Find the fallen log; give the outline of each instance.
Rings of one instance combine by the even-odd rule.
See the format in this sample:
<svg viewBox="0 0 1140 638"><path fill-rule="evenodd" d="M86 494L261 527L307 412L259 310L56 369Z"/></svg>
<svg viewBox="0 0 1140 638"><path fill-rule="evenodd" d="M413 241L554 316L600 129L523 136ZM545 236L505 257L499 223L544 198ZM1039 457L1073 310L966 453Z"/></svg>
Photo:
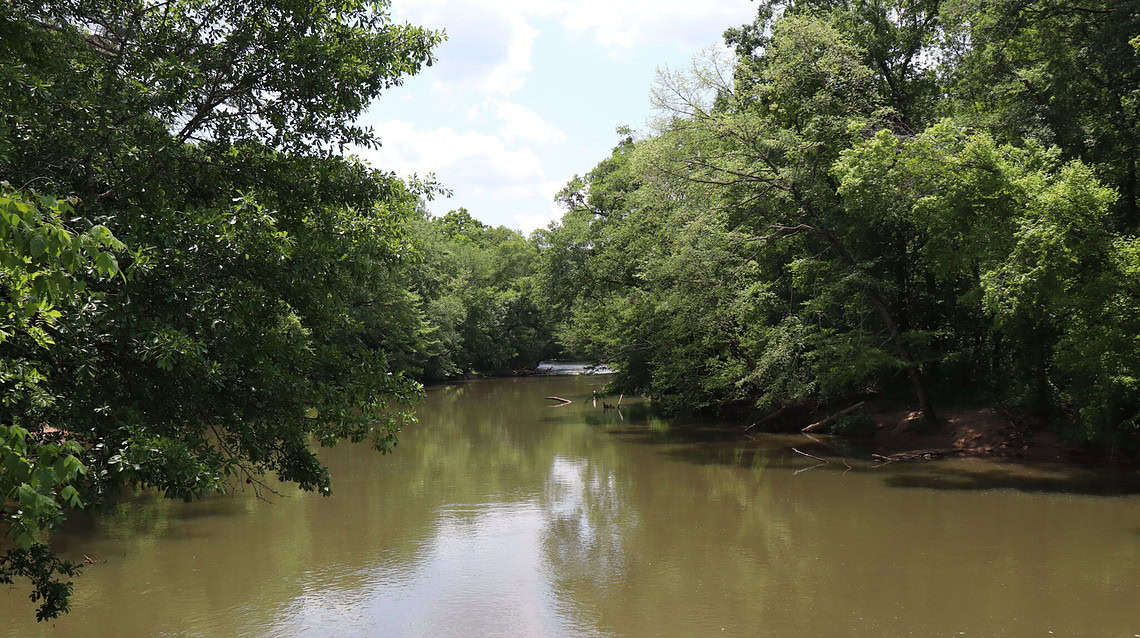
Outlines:
<svg viewBox="0 0 1140 638"><path fill-rule="evenodd" d="M794 447L790 449L795 453L815 460L824 463L828 463L827 460L799 450Z"/></svg>
<svg viewBox="0 0 1140 638"><path fill-rule="evenodd" d="M810 432L829 424L839 417L852 412L862 407L865 403L865 401L861 401L840 411L839 411L824 419L808 425L801 430L801 432Z"/></svg>
<svg viewBox="0 0 1140 638"><path fill-rule="evenodd" d="M781 416L789 410L793 406L787 405L772 413L746 427L744 430L746 432L758 426L775 419Z"/></svg>
<svg viewBox="0 0 1140 638"><path fill-rule="evenodd" d="M924 449L903 451L886 455L875 453L870 454L873 459L883 464L899 462L924 462L959 455L961 450L950 448L933 448L931 449Z"/></svg>
<svg viewBox="0 0 1140 638"><path fill-rule="evenodd" d="M548 396L544 398L548 400L558 401L559 403L550 407L561 407L569 404L573 402L571 400L556 396Z"/></svg>

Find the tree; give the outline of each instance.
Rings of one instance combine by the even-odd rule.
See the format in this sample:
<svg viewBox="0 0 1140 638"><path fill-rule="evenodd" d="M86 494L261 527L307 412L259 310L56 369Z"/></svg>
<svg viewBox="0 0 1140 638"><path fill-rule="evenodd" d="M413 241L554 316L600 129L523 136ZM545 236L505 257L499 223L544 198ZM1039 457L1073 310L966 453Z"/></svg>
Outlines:
<svg viewBox="0 0 1140 638"><path fill-rule="evenodd" d="M199 498L242 479L260 492L263 472L328 494L331 479L311 445L369 438L383 452L391 449L420 386L389 364L390 356L422 323L401 275L415 250L405 230L428 186L402 181L333 152L377 141L353 120L375 97L430 62L442 34L390 21L387 2L340 2L176 0L169 2L9 2L0 15L0 171L8 181L63 195L72 245L92 246L90 254L59 249L59 262L43 268L79 279L82 258L92 260L81 310L56 316L33 308L34 321L21 329L25 339L2 343L6 365L4 382L18 390L4 416L6 458L20 460L2 479L26 497L25 483L38 491L43 516L5 522L10 533L38 533L59 519L48 494L72 503L71 483L84 503L110 497L123 487L153 487L177 498ZM31 577L45 599L44 618L66 609L66 587L44 590L43 567L61 567L48 553L9 554L4 566ZM24 246L16 234L2 237L4 253L38 259L69 237L55 221ZM16 270L11 285L42 287L59 278ZM113 258L118 238L134 249ZM121 268L126 281L109 280Z"/></svg>
<svg viewBox="0 0 1140 638"><path fill-rule="evenodd" d="M588 175L571 181L560 197L568 210L560 222L538 235L543 252L542 280L560 322L559 337L565 346L600 357L618 367L615 385L681 408L751 407L768 412L790 407L813 410L874 395L895 396L903 381L928 419L934 415L927 387L938 387L940 399L993 401L1041 416L1074 439L1112 447L1137 446L1137 241L1129 218L1133 112L1134 11L1129 3L1094 3L1076 7L1034 2L842 1L761 1L755 22L725 33L736 59L711 56L685 73L665 73L654 97L663 116L653 133L623 143Z"/></svg>
<svg viewBox="0 0 1140 638"><path fill-rule="evenodd" d="M84 505L76 486L87 471L79 457L84 453L80 445L59 431L33 438L29 430L43 430L42 420L55 401L40 364L55 346L51 330L78 312L81 305L96 302L102 296L87 289L87 282L120 274L114 254L126 248L103 226L94 226L78 233L64 224L75 212L71 201L14 190L6 182L0 185L0 346L0 385L4 392L0 412L0 513L13 548L0 555L0 583L11 583L14 576L28 577L33 583L32 601L43 600L36 616L42 620L67 611L71 585L56 579L76 574L76 566L56 558L42 543L42 533L63 519L65 510Z"/></svg>
<svg viewBox="0 0 1140 638"><path fill-rule="evenodd" d="M910 352L904 328L897 317L902 301L889 299L890 273L881 258L889 249L882 240L907 241L908 228L895 226L877 230L878 242L867 231L891 220L852 218L842 206L830 168L844 148L856 142L867 131L890 127L894 112L858 48L830 23L789 14L774 24L772 37L762 57L743 60L751 79L744 83L730 81L725 64L716 60L688 76L667 76L657 93L659 106L670 115L653 167L663 178L687 180L723 190L734 220L763 243L806 233L832 253L828 262L816 262L831 271L831 279L855 284L856 291L875 315L892 347L891 355L908 378L919 408L933 422L935 415L922 378L920 364ZM862 359L882 362L883 354L866 339L860 339L870 349ZM716 102L710 104L704 95L716 95ZM820 292L840 292L832 287Z"/></svg>
<svg viewBox="0 0 1140 638"><path fill-rule="evenodd" d="M989 134L973 132L954 121L945 121L908 140L884 132L847 152L836 169L848 209L875 210L910 217L926 236L919 255L924 267L943 286L957 291L957 303L990 320L994 347L969 358L997 360L999 367L990 380L1006 386L1006 392L1045 412L1052 407L1079 426L1078 438L1116 444L1139 425L1136 395L1138 327L1134 310L1140 307L1135 261L1137 239L1112 232L1111 214L1118 194L1099 181L1094 171L1078 160L1063 162L1061 149L1029 144L1023 147L997 143ZM961 348L975 338L975 326L945 321L937 328L949 336L947 348Z"/></svg>
<svg viewBox="0 0 1140 638"><path fill-rule="evenodd" d="M940 90L937 63L945 54L945 29L942 18L944 0L761 0L758 4L757 16L751 24L725 31L726 44L734 48L738 57L755 62L762 61L770 45L780 39L775 33L775 24L787 17L809 18L833 25L855 48L855 53L874 79L876 91L893 111L895 125L913 133L930 123L937 113ZM738 82L747 83L754 77L746 65L737 75Z"/></svg>
<svg viewBox="0 0 1140 638"><path fill-rule="evenodd" d="M1140 31L1140 14L1134 1L1097 0L1075 4L1032 0L998 0L962 2L957 11L948 12L947 28L962 40L952 71L957 108L1001 139L1015 142L1027 137L1061 148L1067 158L1093 164L1120 193L1116 206L1115 228L1135 233L1140 227L1140 194L1137 173L1137 158L1140 154L1140 51L1134 45L1135 34Z"/></svg>
<svg viewBox="0 0 1140 638"><path fill-rule="evenodd" d="M353 123L357 115L384 91L433 62L431 52L443 35L417 27L391 24L387 1L316 2L293 0L264 0L236 3L213 0L180 0L158 3L137 0L41 2L22 0L9 4L0 22L7 61L5 81L24 91L5 91L5 112L22 144L14 147L9 171L27 171L39 178L45 159L59 162L58 172L83 188L85 197L107 193L106 188L140 190L155 173L154 163L167 161L185 142L210 141L226 146L255 141L289 152L324 153L350 145L369 146L378 142L372 132ZM61 121L69 123L63 136L53 125ZM37 143L52 139L52 148Z"/></svg>
<svg viewBox="0 0 1140 638"><path fill-rule="evenodd" d="M461 208L438 218L425 218L417 224L416 238L423 260L410 273L415 293L422 301L424 317L429 326L424 347L426 357L411 353L420 363L424 378L438 380L461 374L501 374L532 367L541 359L556 354L550 326L533 280L539 254L536 245L517 232L503 227L489 227L471 217L466 209Z"/></svg>

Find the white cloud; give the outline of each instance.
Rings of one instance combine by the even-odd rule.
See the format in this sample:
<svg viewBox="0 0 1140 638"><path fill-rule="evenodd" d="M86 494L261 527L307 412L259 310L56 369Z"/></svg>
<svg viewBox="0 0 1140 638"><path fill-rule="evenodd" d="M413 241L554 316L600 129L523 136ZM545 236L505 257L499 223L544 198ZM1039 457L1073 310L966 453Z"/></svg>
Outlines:
<svg viewBox="0 0 1140 638"><path fill-rule="evenodd" d="M395 120L379 124L376 129L384 145L379 149L366 151L363 156L378 167L404 174L434 172L445 184L476 183L488 187L532 184L543 179L539 156L528 147L508 147L500 136L472 131L457 131L450 127L444 126L429 130L419 130L413 123Z"/></svg>
<svg viewBox="0 0 1140 638"><path fill-rule="evenodd" d="M532 69L531 59L535 42L541 34L535 22L553 19L563 28L590 38L616 55L634 48L662 44L684 49L695 49L719 40L724 29L750 21L755 16L755 5L749 0L717 0L713 2L696 2L690 0L498 0L396 0L395 9L399 18L434 28L446 28L450 40L437 51L440 62L435 74L439 87L470 88L474 85L482 93L505 95L517 92Z"/></svg>
<svg viewBox="0 0 1140 638"><path fill-rule="evenodd" d="M395 8L398 18L428 27L446 29L448 39L436 52L438 61L432 70L435 91L458 95L476 93L476 101L487 95L506 96L516 92L521 88L532 69L533 48L539 32L519 11L511 10L509 3L478 3L461 0L426 0L428 1L398 3Z"/></svg>
<svg viewBox="0 0 1140 638"><path fill-rule="evenodd" d="M510 224L526 232L544 226L561 214L552 197L574 171L585 170L607 150L597 150L596 130L612 128L610 110L625 108L621 117L629 119L631 98L621 91L590 100L591 108L567 114L566 109L549 113L541 109L563 94L588 92L590 84L561 70L534 69L536 60L549 58L549 49L539 49L544 43L568 43L578 50L566 52L570 59L589 60L577 66L584 76L597 76L613 87L613 73L625 73L631 89L642 80L631 80L630 69L645 65L648 78L654 64L667 64L668 56L688 53L719 39L724 29L750 20L756 10L749 0L716 0L710 4L684 0L393 0L394 19L448 31L448 40L436 50L437 63L369 111L363 123L373 125L383 145L380 149L358 151L377 167L404 175L433 173L455 192L455 199L432 202L431 209L438 213L462 204L483 220ZM606 56L621 56L626 63L619 72L598 61ZM635 87L643 96L648 87Z"/></svg>
<svg viewBox="0 0 1140 638"><path fill-rule="evenodd" d="M535 111L519 104L503 101L495 104L495 114L502 122L501 132L504 137L508 139L531 141L542 144L562 142L566 139L565 133L549 123Z"/></svg>
<svg viewBox="0 0 1140 638"><path fill-rule="evenodd" d="M513 228L520 231L524 234L528 234L537 229L547 227L551 222L561 218L564 211L560 208L552 204L548 209L542 212L526 212L513 215L512 219L514 223Z"/></svg>
<svg viewBox="0 0 1140 638"><path fill-rule="evenodd" d="M540 157L526 145L518 146L505 143L503 136L471 131L458 131L446 126L424 131L408 121L393 120L376 126L383 141L382 148L363 151L362 156L378 168L393 170L402 175L434 173L445 186L457 188L456 200L438 200L430 207L437 214L460 205L470 207L473 213L486 219L488 214L512 222L507 224L525 233L546 225L561 214L553 202L554 195L562 185L560 181L548 179L543 172Z"/></svg>
<svg viewBox="0 0 1140 638"><path fill-rule="evenodd" d="M566 29L586 35L615 54L639 47L664 44L684 49L693 49L719 40L724 29L750 21L755 15L755 5L749 0L716 0L712 2L695 2L691 0L557 0L535 3L528 3L516 0L503 0L491 4L513 6L519 11L538 17L555 17Z"/></svg>
<svg viewBox="0 0 1140 638"><path fill-rule="evenodd" d="M587 33L603 46L615 52L658 42L670 43L689 48L706 44L711 36L716 37L727 26L736 24L741 13L737 2L694 2L690 0L628 0L617 2L610 0L578 0L565 4L560 16L564 25L573 31ZM738 4L748 6L747 2L742 1Z"/></svg>

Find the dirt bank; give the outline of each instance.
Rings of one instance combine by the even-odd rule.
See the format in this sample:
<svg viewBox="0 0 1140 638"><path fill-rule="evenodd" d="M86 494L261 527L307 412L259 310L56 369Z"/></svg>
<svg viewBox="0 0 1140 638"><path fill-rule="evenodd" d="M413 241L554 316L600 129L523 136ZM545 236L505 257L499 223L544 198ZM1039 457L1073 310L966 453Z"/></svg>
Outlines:
<svg viewBox="0 0 1140 638"><path fill-rule="evenodd" d="M921 414L910 410L869 405L866 412L876 423L876 430L870 441L879 460L918 461L947 456L961 456L1003 458L1037 462L1087 463L1102 463L1111 460L1103 455L1094 455L1087 451L1065 445L1056 434L1043 430L1041 424L989 407L942 410L939 424L930 426L920 423Z"/></svg>

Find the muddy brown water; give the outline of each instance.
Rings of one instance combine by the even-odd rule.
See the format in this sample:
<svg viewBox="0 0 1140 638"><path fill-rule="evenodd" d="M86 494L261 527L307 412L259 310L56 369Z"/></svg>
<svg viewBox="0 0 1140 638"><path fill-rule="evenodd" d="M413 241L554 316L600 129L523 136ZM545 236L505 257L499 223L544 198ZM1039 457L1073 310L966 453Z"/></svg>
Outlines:
<svg viewBox="0 0 1140 638"><path fill-rule="evenodd" d="M418 425L406 429L396 453L385 458L364 447L336 447L323 455L335 474L333 497L291 492L268 504L245 492L186 505L143 494L55 536L55 545L68 555L98 557L77 582L71 615L38 625L22 587L0 586L0 636L337 636L685 636L947 636L1140 636L1140 487L1132 474L1088 476L1065 468L1046 469L963 461L874 468L851 455L851 470L831 451L798 437L763 437L743 442L727 428L662 421L628 398L619 413L591 406L591 391L604 385L605 377L555 377L481 381L429 389ZM573 399L565 408L547 407L549 394ZM829 460L825 465L791 451L792 446Z"/></svg>

